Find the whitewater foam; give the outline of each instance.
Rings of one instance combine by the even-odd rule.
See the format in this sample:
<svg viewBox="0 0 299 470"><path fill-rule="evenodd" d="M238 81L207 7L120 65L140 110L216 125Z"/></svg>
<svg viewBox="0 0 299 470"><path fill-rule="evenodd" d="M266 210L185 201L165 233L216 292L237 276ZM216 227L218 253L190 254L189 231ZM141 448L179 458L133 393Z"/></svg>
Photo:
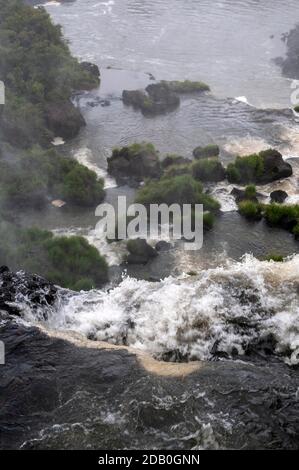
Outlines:
<svg viewBox="0 0 299 470"><path fill-rule="evenodd" d="M299 364L299 310L298 293L299 255L295 255L284 263L262 262L247 254L240 262L228 261L219 267L200 272L198 276L192 277L184 275L179 278L170 277L158 283L137 280L129 277L124 278L120 285L107 292L97 290L75 294L61 300L58 308L49 315L48 327L78 332L91 339L134 347L149 353L155 357L179 360L210 360L217 351L230 357L237 352L242 355L262 341L274 339L276 353L284 358L289 364Z"/></svg>

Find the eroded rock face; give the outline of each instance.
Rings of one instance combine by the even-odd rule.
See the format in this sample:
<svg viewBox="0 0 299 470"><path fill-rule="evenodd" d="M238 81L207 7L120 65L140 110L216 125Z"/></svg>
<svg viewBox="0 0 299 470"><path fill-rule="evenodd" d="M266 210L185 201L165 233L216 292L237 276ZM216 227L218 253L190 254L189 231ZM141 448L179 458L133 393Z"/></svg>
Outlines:
<svg viewBox="0 0 299 470"><path fill-rule="evenodd" d="M46 112L46 119L48 128L57 136L67 139L75 137L79 132L82 127L86 125L85 121L79 109L74 106L70 101L64 101L66 102L54 104L56 103L48 104Z"/></svg>

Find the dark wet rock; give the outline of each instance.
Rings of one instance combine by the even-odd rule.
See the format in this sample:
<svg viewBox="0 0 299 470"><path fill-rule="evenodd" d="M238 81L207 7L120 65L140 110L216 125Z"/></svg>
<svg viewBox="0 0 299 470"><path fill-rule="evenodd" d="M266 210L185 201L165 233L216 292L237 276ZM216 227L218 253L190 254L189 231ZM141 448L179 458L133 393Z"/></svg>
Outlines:
<svg viewBox="0 0 299 470"><path fill-rule="evenodd" d="M95 64L94 64L90 62L84 61L80 63L81 68L86 71L94 77L94 78L99 79L100 79L100 72L99 67Z"/></svg>
<svg viewBox="0 0 299 470"><path fill-rule="evenodd" d="M102 100L100 103L102 107L108 107L112 104L111 103L109 100L105 99L106 100Z"/></svg>
<svg viewBox="0 0 299 470"><path fill-rule="evenodd" d="M48 128L57 136L67 139L75 137L79 132L81 128L86 124L84 119L79 109L74 106L71 102L67 101L60 103L52 103L47 105L46 113L46 117Z"/></svg>
<svg viewBox="0 0 299 470"><path fill-rule="evenodd" d="M143 368L136 356L127 350L107 349L98 349L94 341L74 342L71 335L62 338L48 335L37 328L7 321L0 325L0 336L6 347L6 366L1 366L0 383L1 394L0 403L0 449L7 449L71 449L107 449L146 448L191 450L196 445L206 448L255 449L297 449L299 433L298 370L292 369L282 363L262 362L256 364L223 360L216 362L205 363L191 375L186 374L176 377L165 377L153 374ZM167 359L177 352L169 351Z"/></svg>
<svg viewBox="0 0 299 470"><path fill-rule="evenodd" d="M252 202L258 203L258 199L256 196L256 195L263 196L257 192L255 196L249 197L245 190L244 190L234 187L230 194L234 197L237 203L247 200L254 201Z"/></svg>
<svg viewBox="0 0 299 470"><path fill-rule="evenodd" d="M282 155L278 151L270 149L272 150L265 151L260 153L263 159L264 165L264 173L261 177L260 181L266 184L276 180L286 178L292 176L293 172L291 165L283 160Z"/></svg>
<svg viewBox="0 0 299 470"><path fill-rule="evenodd" d="M132 91L124 90L122 96L124 104L128 105L132 105L135 109L140 109L144 115L152 115L163 114L172 111L177 108L180 104L180 100L179 96L174 93L169 89L167 85L163 85L161 82L157 84L148 85L145 91L141 90L134 90Z"/></svg>
<svg viewBox="0 0 299 470"><path fill-rule="evenodd" d="M168 351L167 351L162 354L157 358L160 360L166 362L172 362L183 363L187 362L188 358L188 356L183 354L182 353L180 350L176 349Z"/></svg>
<svg viewBox="0 0 299 470"><path fill-rule="evenodd" d="M150 259L154 258L158 255L157 251L148 244L145 239L133 239L128 241L127 246L129 253L127 260L128 264L139 264L143 265L149 263Z"/></svg>
<svg viewBox="0 0 299 470"><path fill-rule="evenodd" d="M141 181L147 178L159 178L161 174L161 168L158 153L152 144L142 143L144 144L134 144L128 147L124 147L120 149L114 149L112 156L108 160L108 172L120 181L130 180Z"/></svg>
<svg viewBox="0 0 299 470"><path fill-rule="evenodd" d="M285 191L281 190L278 190L274 191L270 194L271 202L274 202L282 204L288 197L288 195Z"/></svg>
<svg viewBox="0 0 299 470"><path fill-rule="evenodd" d="M259 153L242 157L237 157L234 163L229 164L226 171L228 180L232 183L245 184L253 183L262 184L267 184L272 182L278 180L292 176L293 173L292 166L284 160L281 154L276 149L269 149Z"/></svg>
<svg viewBox="0 0 299 470"><path fill-rule="evenodd" d="M159 252L165 252L169 251L173 248L172 244L163 240L160 240L155 246L155 250Z"/></svg>
<svg viewBox="0 0 299 470"><path fill-rule="evenodd" d="M20 316L21 314L20 305L21 301L25 304L30 304L32 308L37 308L53 306L57 298L57 288L51 283L39 276L27 274L23 272L16 273L10 272L6 266L2 266L0 269L0 309L10 314ZM45 308L44 311L44 318L47 319L47 309Z"/></svg>
<svg viewBox="0 0 299 470"><path fill-rule="evenodd" d="M219 146L215 144L213 144L203 147L202 146L196 147L193 151L193 156L197 159L202 159L219 156L220 152L220 150Z"/></svg>

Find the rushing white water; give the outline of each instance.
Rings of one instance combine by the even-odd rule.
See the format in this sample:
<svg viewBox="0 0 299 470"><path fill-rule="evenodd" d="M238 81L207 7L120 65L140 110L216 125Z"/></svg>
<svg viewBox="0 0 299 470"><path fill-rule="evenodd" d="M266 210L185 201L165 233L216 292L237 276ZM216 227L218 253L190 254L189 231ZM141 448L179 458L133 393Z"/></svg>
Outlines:
<svg viewBox="0 0 299 470"><path fill-rule="evenodd" d="M79 332L92 339L106 341L116 344L124 344L144 350L157 357L167 354L174 358L206 360L211 358L215 350L231 355L237 351L241 356L250 346L254 347L259 341L266 340L271 336L274 340L276 353L283 356L286 362L293 364L299 363L299 298L298 293L299 255L294 256L283 263L263 262L247 254L241 262L228 261L219 267L200 272L198 276L192 277L184 275L180 278L168 278L158 283L137 280L127 277L116 287L108 292L98 290L62 297L56 310L49 313L48 327ZM29 310L26 319L31 320Z"/></svg>

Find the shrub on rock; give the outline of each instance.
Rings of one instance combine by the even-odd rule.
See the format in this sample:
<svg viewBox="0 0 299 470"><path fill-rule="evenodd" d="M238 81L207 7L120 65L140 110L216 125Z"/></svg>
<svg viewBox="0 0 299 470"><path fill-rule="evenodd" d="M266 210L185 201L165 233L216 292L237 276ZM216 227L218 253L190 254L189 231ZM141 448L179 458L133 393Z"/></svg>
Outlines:
<svg viewBox="0 0 299 470"><path fill-rule="evenodd" d="M277 204L273 203L265 206L264 211L264 216L267 222L271 225L280 227L290 231L293 231L299 222L299 205L285 205Z"/></svg>
<svg viewBox="0 0 299 470"><path fill-rule="evenodd" d="M153 204L160 204L165 203L169 205L176 203L180 205L187 204L204 204L204 210L217 212L221 207L218 201L217 201L207 194L203 193L203 187L201 183L195 180L189 175L183 175L171 178L165 177L158 181L150 181L146 183L144 187L140 188L137 194L136 202L146 205Z"/></svg>
<svg viewBox="0 0 299 470"><path fill-rule="evenodd" d="M193 162L192 167L192 174L194 178L199 180L203 182L217 182L221 181L225 179L225 170L221 162L216 158L209 158L207 159L203 159Z"/></svg>
<svg viewBox="0 0 299 470"><path fill-rule="evenodd" d="M230 163L227 168L227 175L229 182L241 184L254 183L265 184L280 179L288 177L292 175L292 168L290 164L284 161L281 154L278 151L271 149L259 153L243 157L237 157L234 163Z"/></svg>
<svg viewBox="0 0 299 470"><path fill-rule="evenodd" d="M260 204L250 200L244 200L239 203L239 213L243 216L250 220L261 220L262 216L262 212Z"/></svg>
<svg viewBox="0 0 299 470"><path fill-rule="evenodd" d="M108 172L118 179L133 179L139 181L141 181L147 178L158 178L161 174L161 169L158 152L151 143L134 143L136 144L118 149L114 149L112 155L108 160Z"/></svg>
<svg viewBox="0 0 299 470"><path fill-rule="evenodd" d="M208 158L215 157L219 156L220 152L220 149L218 145L214 144L211 144L204 147L200 146L195 148L193 151L193 156L197 159L202 159Z"/></svg>
<svg viewBox="0 0 299 470"><path fill-rule="evenodd" d="M95 206L101 202L102 202L105 196L104 183L102 179L98 180L97 175L92 171L80 164L76 164L72 170L65 176L63 183L62 194L64 199L73 203L74 204L84 206Z"/></svg>
<svg viewBox="0 0 299 470"><path fill-rule="evenodd" d="M201 93L205 92L210 91L210 87L205 83L201 81L193 81L189 80L179 81L175 80L177 81L163 81L160 83L167 85L168 88L172 91L179 94L184 94Z"/></svg>

